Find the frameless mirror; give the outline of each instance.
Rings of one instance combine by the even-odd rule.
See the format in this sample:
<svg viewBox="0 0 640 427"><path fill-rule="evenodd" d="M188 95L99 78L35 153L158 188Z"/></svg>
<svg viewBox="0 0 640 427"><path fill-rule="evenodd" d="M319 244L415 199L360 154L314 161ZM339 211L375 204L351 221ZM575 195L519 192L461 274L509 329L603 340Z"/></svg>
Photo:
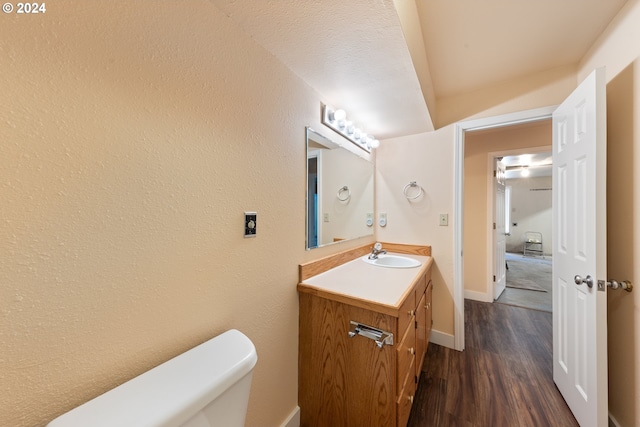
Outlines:
<svg viewBox="0 0 640 427"><path fill-rule="evenodd" d="M372 162L339 145L313 130L307 127L307 231L306 248L311 249L346 240L373 235L374 179L374 168Z"/></svg>

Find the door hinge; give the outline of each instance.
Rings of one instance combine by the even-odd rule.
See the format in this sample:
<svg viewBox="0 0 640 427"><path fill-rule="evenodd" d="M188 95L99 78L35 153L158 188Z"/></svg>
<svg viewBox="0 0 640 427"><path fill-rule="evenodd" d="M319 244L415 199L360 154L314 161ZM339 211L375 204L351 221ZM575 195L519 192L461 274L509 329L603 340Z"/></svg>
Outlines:
<svg viewBox="0 0 640 427"><path fill-rule="evenodd" d="M497 226L495 222L493 224L493 229L496 230Z"/></svg>
<svg viewBox="0 0 640 427"><path fill-rule="evenodd" d="M414 328L417 329L418 327L418 322L416 321L414 321Z"/></svg>
<svg viewBox="0 0 640 427"><path fill-rule="evenodd" d="M418 384L418 376L416 375L414 375L414 380L415 384Z"/></svg>
<svg viewBox="0 0 640 427"><path fill-rule="evenodd" d="M495 283L496 279L496 277L494 274L493 276L493 280Z"/></svg>
<svg viewBox="0 0 640 427"><path fill-rule="evenodd" d="M493 172L493 177L497 177L497 172L495 169Z"/></svg>

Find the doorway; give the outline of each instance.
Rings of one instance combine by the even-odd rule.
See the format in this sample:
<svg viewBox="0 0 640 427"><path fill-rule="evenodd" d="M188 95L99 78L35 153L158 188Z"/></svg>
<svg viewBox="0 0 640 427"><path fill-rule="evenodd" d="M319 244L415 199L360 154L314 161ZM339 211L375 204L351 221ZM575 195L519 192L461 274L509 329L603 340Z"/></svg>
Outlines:
<svg viewBox="0 0 640 427"><path fill-rule="evenodd" d="M465 150L467 138L501 128L507 129L513 126L537 125L541 121L549 120L555 108L549 107L458 123L455 127L454 162L455 167L454 178L454 280L454 349L464 351L464 297L471 291L465 289L465 278L469 273L465 268L465 262L468 257L463 254L483 253L479 260L474 258L475 265L479 267L482 272L481 276L475 278L480 284L480 288L470 292L484 292L485 296L493 280L489 281L488 254L493 251L489 247L488 227L484 227L485 234L475 241L467 235L466 230L465 219L480 220L482 224L487 224L487 206L475 215L465 212L465 197L472 193L465 191L465 186L468 182L487 181L480 178L489 175L485 172L480 175L465 180L465 173L469 172L465 167L471 153ZM486 152L491 150L484 146L480 162L486 166L487 162ZM482 193L482 200L486 206L487 194L486 185ZM512 141L523 143L522 148L527 148L526 141Z"/></svg>
<svg viewBox="0 0 640 427"><path fill-rule="evenodd" d="M505 231L506 239L505 263L507 267L505 291L494 302L550 312L552 311L552 175L552 151L532 153L525 150L501 153L500 158L506 167L505 180L509 196L509 206L504 209L509 218ZM496 249L494 258L497 262L502 256Z"/></svg>
<svg viewBox="0 0 640 427"><path fill-rule="evenodd" d="M468 255L463 260L464 276L464 298L491 303L497 298L496 285L504 274L504 250L509 244L505 236L506 228L505 215L500 215L495 205L505 198L497 197L499 182L506 182L506 173L499 172L496 166L496 158L505 158L514 170L508 172L512 176L516 173L511 158L525 158L524 154L533 153L536 159L540 158L546 161L548 156L540 153L549 153L552 135L550 119L499 127L467 133L464 151L464 237L463 252ZM532 177L527 180L536 180L540 177ZM502 253L497 252L498 247L502 248ZM521 227L516 226L518 235ZM537 221L524 221L533 224Z"/></svg>

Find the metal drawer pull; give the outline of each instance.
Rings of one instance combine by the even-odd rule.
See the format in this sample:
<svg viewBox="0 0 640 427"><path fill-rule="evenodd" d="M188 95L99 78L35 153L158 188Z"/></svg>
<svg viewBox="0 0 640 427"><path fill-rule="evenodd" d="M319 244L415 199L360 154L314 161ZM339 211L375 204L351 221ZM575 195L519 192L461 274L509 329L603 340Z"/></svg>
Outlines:
<svg viewBox="0 0 640 427"><path fill-rule="evenodd" d="M352 338L358 335L374 340L376 344L379 348L383 348L385 344L389 345L393 345L393 333L384 331L376 328L353 321L350 321L350 330L348 333L349 337Z"/></svg>

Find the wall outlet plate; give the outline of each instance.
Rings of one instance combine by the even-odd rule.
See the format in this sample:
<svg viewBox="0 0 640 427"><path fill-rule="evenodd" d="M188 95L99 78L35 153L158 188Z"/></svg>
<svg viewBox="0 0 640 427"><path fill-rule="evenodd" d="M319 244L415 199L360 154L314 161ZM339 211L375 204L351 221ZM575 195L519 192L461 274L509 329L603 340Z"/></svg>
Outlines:
<svg viewBox="0 0 640 427"><path fill-rule="evenodd" d="M251 237L255 237L257 232L257 212L244 212L245 219L244 222L244 238Z"/></svg>
<svg viewBox="0 0 640 427"><path fill-rule="evenodd" d="M367 213L366 216L366 224L369 228L370 227L372 226L374 221L373 217L373 213Z"/></svg>
<svg viewBox="0 0 640 427"><path fill-rule="evenodd" d="M442 226L448 226L448 214L440 214L439 217L439 225Z"/></svg>
<svg viewBox="0 0 640 427"><path fill-rule="evenodd" d="M380 213L379 216L379 224L381 227L385 227L387 224L387 214L385 213Z"/></svg>

